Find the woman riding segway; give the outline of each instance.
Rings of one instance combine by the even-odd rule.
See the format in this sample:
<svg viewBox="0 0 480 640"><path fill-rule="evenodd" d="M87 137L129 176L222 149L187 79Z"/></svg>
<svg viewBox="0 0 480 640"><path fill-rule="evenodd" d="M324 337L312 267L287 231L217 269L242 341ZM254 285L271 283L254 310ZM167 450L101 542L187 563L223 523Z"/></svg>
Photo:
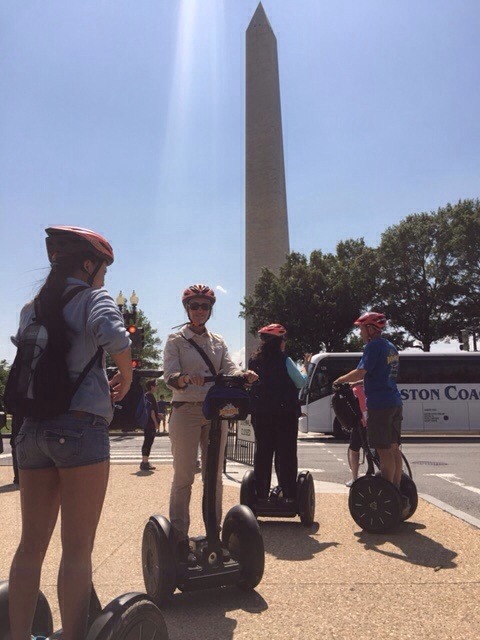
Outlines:
<svg viewBox="0 0 480 640"><path fill-rule="evenodd" d="M256 440L256 449L253 472L247 472L242 482L241 503L251 507L255 514L282 517L294 517L298 512L304 525L311 526L314 516L314 492L313 479L308 472L302 472L297 478L297 451L298 419L300 415L298 392L305 384L307 376L299 371L294 363L285 353L286 328L279 324L269 324L258 331L261 342L259 349L253 354L249 361L249 367L259 375L259 380L252 386L251 399L252 422ZM270 491L272 460L274 455L279 485ZM304 360L309 362L309 355Z"/></svg>
<svg viewBox="0 0 480 640"><path fill-rule="evenodd" d="M198 448L200 444L202 455L202 476L204 480L210 422L202 414L202 405L208 390L214 383L204 383L204 378L221 373L228 375L244 374L250 384L258 378L253 371L241 372L230 358L226 344L220 335L209 332L206 327L216 300L215 292L205 284L195 284L186 288L182 295L182 303L190 320L177 332L170 335L167 340L164 353L164 379L173 391L171 416L169 422L169 434L171 439L174 471L170 500L170 518L177 544L178 561L188 564L196 561L190 552L188 534L190 522L189 507L192 487L195 476ZM222 505L222 471L227 432L225 421L222 426L217 476L216 499L217 522L221 523Z"/></svg>

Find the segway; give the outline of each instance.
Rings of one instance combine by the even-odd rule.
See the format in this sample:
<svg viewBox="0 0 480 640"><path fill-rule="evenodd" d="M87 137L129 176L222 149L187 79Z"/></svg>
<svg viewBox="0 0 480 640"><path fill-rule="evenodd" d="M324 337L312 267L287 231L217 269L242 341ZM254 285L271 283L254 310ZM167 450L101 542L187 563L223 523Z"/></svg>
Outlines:
<svg viewBox="0 0 480 640"><path fill-rule="evenodd" d="M146 594L138 593L128 593L118 597L102 609L93 585L89 611L87 640L132 640L138 638L154 638L158 640L168 640L168 632L162 614L151 599ZM53 626L51 610L48 601L40 590L32 626L32 635L36 638L44 638L48 640L59 640L63 637L62 630L53 633ZM0 640L11 640L8 600L8 581L0 582Z"/></svg>
<svg viewBox="0 0 480 640"><path fill-rule="evenodd" d="M381 477L380 472L380 461L377 451L368 446L364 419L359 400L363 392L363 386L359 385L352 388L351 384L346 383L335 386L332 398L332 406L337 418L344 428L350 432L354 429L359 429L361 446L367 461L367 473L353 482L350 489L348 502L350 513L356 524L366 531L373 533L383 533L393 528L413 515L418 505L418 492L412 477L411 469L405 456L401 453L406 472L402 471L400 490L393 484ZM402 495L406 496L409 501L408 509L403 510Z"/></svg>
<svg viewBox="0 0 480 640"><path fill-rule="evenodd" d="M190 548L195 560L192 564L179 562L173 529L168 519L161 515L152 515L144 528L142 547L142 561L144 581L147 592L159 607L164 606L177 588L183 592L234 585L244 590L254 589L260 582L264 569L264 545L258 524L252 511L245 505L236 505L229 510L224 520L221 541L218 532L215 506L217 473L220 449L221 421L231 419L244 420L248 414L248 394L245 388L246 381L244 376L220 376L206 377L205 382L215 381L215 385L208 392L204 405L204 416L211 421L203 495L203 517L207 534L189 538Z"/></svg>
<svg viewBox="0 0 480 640"><path fill-rule="evenodd" d="M241 484L240 497L240 503L249 507L256 517L291 518L299 515L301 523L306 527L310 527L314 523L315 511L315 491L313 478L309 471L302 471L297 475L296 492L296 497L293 502L285 501L283 495L282 489L279 485L272 488L267 499L259 499L256 492L255 475L252 469L245 473Z"/></svg>

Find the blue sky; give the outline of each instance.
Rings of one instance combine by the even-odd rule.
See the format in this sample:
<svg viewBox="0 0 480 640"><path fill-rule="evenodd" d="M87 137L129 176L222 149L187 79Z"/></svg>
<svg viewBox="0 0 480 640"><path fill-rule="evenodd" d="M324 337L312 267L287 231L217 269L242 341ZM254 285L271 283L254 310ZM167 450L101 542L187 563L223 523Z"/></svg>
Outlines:
<svg viewBox="0 0 480 640"><path fill-rule="evenodd" d="M178 296L188 283L202 282L221 287L210 328L222 334L237 359L244 342L243 321L237 317L244 294L244 117L245 31L258 3L250 0L4 0L0 1L0 233L2 254L0 358L14 358L9 336L15 331L21 307L35 292L48 272L43 229L51 224L71 224L96 229L112 241L117 257L107 276L107 288L115 298L119 290L138 292L141 306L164 342L172 326L185 319ZM376 246L384 229L411 213L432 210L459 199L479 197L480 111L480 3L476 0L295 0L265 0L263 4L278 41L291 249L307 253L314 249L333 251L338 240L364 236L368 244Z"/></svg>

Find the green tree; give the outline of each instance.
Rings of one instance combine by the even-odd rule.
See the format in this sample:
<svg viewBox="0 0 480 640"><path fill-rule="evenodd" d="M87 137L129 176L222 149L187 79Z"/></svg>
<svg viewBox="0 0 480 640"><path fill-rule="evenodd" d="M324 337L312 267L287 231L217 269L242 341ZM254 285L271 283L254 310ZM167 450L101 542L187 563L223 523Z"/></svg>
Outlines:
<svg viewBox="0 0 480 640"><path fill-rule="evenodd" d="M445 207L438 210L438 216L446 231L448 239L448 245L461 289L461 297L455 313L455 328L457 332L468 326L478 329L480 321L480 200L474 199L460 201L455 205L449 204Z"/></svg>
<svg viewBox="0 0 480 640"><path fill-rule="evenodd" d="M448 227L436 213L422 213L408 216L398 224L388 228L382 235L378 252L380 283L377 294L374 299L375 309L386 313L394 327L406 330L410 336L419 341L424 351L430 351L431 343L450 334L454 325L454 314L461 296L458 274L449 244Z"/></svg>
<svg viewBox="0 0 480 640"><path fill-rule="evenodd" d="M270 269L264 268L252 296L246 298L242 304L243 310L240 315L251 319L253 335L263 325L273 322L284 324L288 331L288 354L298 361L307 351L344 351L347 345L347 337L351 331L353 322L372 295L375 288L377 269L375 251L367 246L362 239L342 242L337 246L336 254L324 254L320 251L313 251L308 260L303 254L292 252L276 276Z"/></svg>
<svg viewBox="0 0 480 640"><path fill-rule="evenodd" d="M10 370L10 366L7 361L4 359L0 361L0 398L3 404L3 399L5 388L6 381Z"/></svg>

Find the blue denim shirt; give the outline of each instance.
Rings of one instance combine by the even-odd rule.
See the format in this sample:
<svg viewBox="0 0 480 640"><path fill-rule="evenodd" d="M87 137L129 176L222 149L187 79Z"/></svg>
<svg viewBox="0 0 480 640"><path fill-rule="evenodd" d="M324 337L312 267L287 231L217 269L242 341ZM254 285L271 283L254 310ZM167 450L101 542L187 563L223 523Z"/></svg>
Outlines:
<svg viewBox="0 0 480 640"><path fill-rule="evenodd" d="M125 351L131 344L120 312L114 301L105 289L94 289L89 287L77 294L64 308L64 316L69 329L71 348L66 357L67 364L72 382L75 381L100 346L109 353L114 355ZM105 353L101 362L96 361L72 399L70 409L85 411L103 417L110 423L113 416L113 410L105 367ZM24 329L31 321L34 315L34 306L32 301L25 305L21 312L19 327L15 340L16 342ZM73 278L67 278L67 289L73 285L86 285L83 281Z"/></svg>

